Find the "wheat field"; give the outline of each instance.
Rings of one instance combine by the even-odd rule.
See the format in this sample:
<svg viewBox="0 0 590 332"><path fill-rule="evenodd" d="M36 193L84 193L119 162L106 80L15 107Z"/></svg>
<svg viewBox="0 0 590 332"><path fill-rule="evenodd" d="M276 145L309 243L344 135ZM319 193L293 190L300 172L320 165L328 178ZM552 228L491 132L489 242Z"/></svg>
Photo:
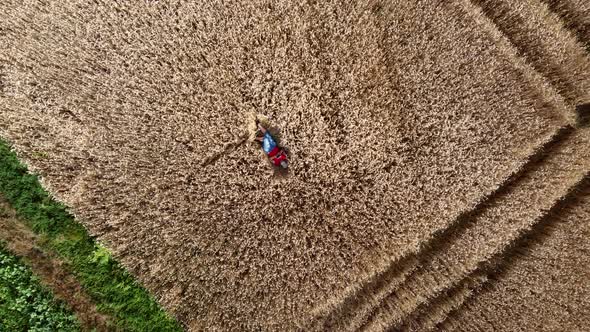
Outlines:
<svg viewBox="0 0 590 332"><path fill-rule="evenodd" d="M571 7L548 1L458 0L284 1L278 0L189 2L184 0L160 2L58 1L2 1L0 7L0 135L41 179L43 184L158 300L188 331L215 330L279 331L290 330L476 330L525 328L529 330L590 329L588 287L578 275L590 267L582 239L588 222L586 179L590 170L590 133L576 109L590 102L590 59L584 45L583 15L565 15ZM255 117L263 118L290 156L288 172L274 171L257 144L249 139ZM556 258L552 255L562 244L569 247ZM509 316L516 305L521 321ZM564 281L551 288L549 279Z"/></svg>

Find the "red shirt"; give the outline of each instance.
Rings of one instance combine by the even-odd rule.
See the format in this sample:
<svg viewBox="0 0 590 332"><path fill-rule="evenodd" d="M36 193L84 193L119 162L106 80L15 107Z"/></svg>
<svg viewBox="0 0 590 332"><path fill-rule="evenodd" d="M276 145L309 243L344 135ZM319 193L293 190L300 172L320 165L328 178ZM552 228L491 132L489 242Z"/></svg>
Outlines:
<svg viewBox="0 0 590 332"><path fill-rule="evenodd" d="M273 159L273 162L275 166L280 166L281 162L286 160L287 158L287 157L284 151L280 151L277 156Z"/></svg>

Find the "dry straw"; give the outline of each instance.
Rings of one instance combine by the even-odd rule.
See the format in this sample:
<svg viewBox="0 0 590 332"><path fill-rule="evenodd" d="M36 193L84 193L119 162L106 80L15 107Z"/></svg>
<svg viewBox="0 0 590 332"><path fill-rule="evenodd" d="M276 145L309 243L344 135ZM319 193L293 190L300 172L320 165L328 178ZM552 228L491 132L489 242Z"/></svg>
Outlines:
<svg viewBox="0 0 590 332"><path fill-rule="evenodd" d="M529 330L544 331L566 330L577 331L585 331L590 327L587 318L590 313L590 288L587 282L587 272L590 266L589 255L580 254L588 251L588 240L590 209L590 188L587 181L560 212L552 216L551 220L536 236L527 240L522 246L494 276L495 282L487 284L478 296L470 300L462 310L456 312L439 327L445 331L466 331L494 329L515 330L526 326Z"/></svg>
<svg viewBox="0 0 590 332"><path fill-rule="evenodd" d="M338 312L348 316L350 294L362 294L368 280L421 250L427 241L485 200L522 168L569 120L563 99L528 64L518 58L478 17L462 8L459 1L337 1L145 2L67 1L25 2L10 0L0 3L0 62L2 66L0 136L9 140L55 196L70 206L84 225L114 252L123 263L189 330L288 330ZM268 115L292 157L289 177L275 177L256 144L247 143L249 119L255 113Z"/></svg>

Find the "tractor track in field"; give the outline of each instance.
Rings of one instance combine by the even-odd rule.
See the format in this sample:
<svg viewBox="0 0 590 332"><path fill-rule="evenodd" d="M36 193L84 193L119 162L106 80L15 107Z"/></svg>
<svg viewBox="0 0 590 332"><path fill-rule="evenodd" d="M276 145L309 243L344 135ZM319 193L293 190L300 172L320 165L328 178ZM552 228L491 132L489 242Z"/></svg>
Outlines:
<svg viewBox="0 0 590 332"><path fill-rule="evenodd" d="M492 291L492 282L502 279L506 274L509 269L533 247L539 245L553 234L555 227L555 217L561 215L569 210L580 201L579 194L590 187L590 173L587 173L584 178L573 187L571 189L566 196L559 201L526 233L516 240L502 253L498 256L493 258L483 267L469 276L471 278L475 276L485 274L486 278L482 280L473 290L469 295L464 298L453 308L447 313L443 319L436 323L435 328L439 330L458 315L461 309L468 305L476 299L476 297L484 293ZM453 294L449 297L452 301Z"/></svg>
<svg viewBox="0 0 590 332"><path fill-rule="evenodd" d="M570 123L561 127L532 154L527 159L522 166L518 169L493 191L483 198L477 205L461 214L447 227L433 234L429 241L417 252L393 262L385 269L374 275L357 289L343 299L335 308L316 318L315 324L323 324L325 328L342 321L354 320L353 327L358 328L359 323L371 316L373 311L381 305L387 296L394 292L397 286L402 283L420 266L420 257L428 257L442 243L448 239L449 235L457 232L466 227L467 222L484 209L489 203L506 194L515 183L532 168L542 162L547 152L567 139L574 131L576 126L581 125L580 116L566 110L565 104L557 103L555 115L559 114ZM507 54L517 54L516 45L512 39L501 40L507 50ZM524 68L534 68L539 77L532 76L528 78L533 81L542 76L536 68L527 61L521 60L520 66ZM473 10L478 8L482 1L469 1L466 10ZM488 28L498 31L502 31L494 21L490 20ZM554 86L550 86L550 91L558 93ZM358 318L359 311L365 317ZM489 19L488 14L482 17ZM545 93L540 91L534 91L540 94ZM506 33L502 32L502 36L506 37Z"/></svg>
<svg viewBox="0 0 590 332"><path fill-rule="evenodd" d="M458 282L449 286L429 301L422 304L414 310L409 319L405 319L398 329L403 330L416 330L416 326L412 326L413 322L426 323L430 321L437 322L434 326L427 328L440 327L450 317L464 306L480 292L486 291L489 287L489 283L499 279L505 273L506 269L518 259L523 251L529 246L542 240L550 235L556 215L567 209L577 198L577 194L589 185L590 173L586 172L579 182L573 185L564 196L557 200L533 225L510 243L504 249L497 253L490 259L481 263L479 267ZM432 314L441 313L437 320ZM444 310L446 306L450 310ZM421 326L420 330L425 329Z"/></svg>
<svg viewBox="0 0 590 332"><path fill-rule="evenodd" d="M458 217L447 227L434 235L422 248L419 252L402 258L395 263L390 265L388 269L377 275L350 296L345 299L340 306L328 314L324 322L326 329L339 322L347 321L356 328L362 328L369 318L370 320L376 309L380 307L389 296L396 291L397 287L405 282L408 277L420 266L422 257L429 257L435 253L442 244L450 238L452 234L461 233L463 229L469 226L468 222L495 200L509 192L511 187L526 173L544 160L548 151L567 140L574 131L574 127L567 125L560 128L528 158L522 167L505 181L492 193L483 199L472 209L465 212ZM350 314L360 312L361 316ZM376 296L367 296L367 294L376 294Z"/></svg>
<svg viewBox="0 0 590 332"><path fill-rule="evenodd" d="M571 31L581 43L585 45L588 52L590 52L590 22L581 14L584 9L577 6L576 2L569 1L547 0L542 0L549 7L551 11L557 14L564 23L565 27Z"/></svg>
<svg viewBox="0 0 590 332"><path fill-rule="evenodd" d="M436 255L443 247L447 246L449 241L457 238L458 234L463 234L468 228L472 227L470 221L480 215L497 201L511 192L513 187L518 184L521 178L544 162L549 152L568 141L569 137L575 132L573 126L565 126L558 130L556 134L541 147L534 154L530 156L525 164L496 190L473 209L468 211L459 218L451 225L440 232L425 245L421 251L416 254L417 264L419 266L427 265L428 260ZM369 323L373 321L379 310L392 296L396 297L400 286L390 289L390 295L382 300L379 305L374 307L360 329L363 330L367 328ZM428 306L437 296L443 296L447 291L452 292L452 287L442 292L434 298L428 300L412 310L408 315L418 312L420 307ZM413 273L408 275L405 281L398 285L412 284L412 279L417 277L413 274L418 273L418 269ZM406 313L403 318L406 319Z"/></svg>
<svg viewBox="0 0 590 332"><path fill-rule="evenodd" d="M66 263L41 246L42 240L35 234L17 217L16 213L4 198L0 196L0 240L5 242L8 250L23 259L26 264L30 266L34 274L40 278L41 282L51 290L55 297L65 302L77 316L84 330L112 331L116 330L109 316L99 313L96 306L86 293L76 278L69 270Z"/></svg>
<svg viewBox="0 0 590 332"><path fill-rule="evenodd" d="M577 171L570 170L577 174L577 182L573 183L561 197L556 199L546 211L535 221L531 225L520 230L521 234L517 235L507 246L494 254L489 262L481 261L478 267L463 278L445 286L441 291L429 300L423 302L403 316L404 325L394 327L398 329L412 329L415 320L426 318L425 323L433 317L423 317L422 313L429 311L435 306L435 311L445 315L444 310L439 310L441 306L453 306L460 308L463 302L469 299L477 289L486 283L486 279L494 279L488 274L493 274L497 266L501 265L506 257L511 257L514 247L519 247L522 241L533 237L550 222L552 216L564 206L579 189L587 184L588 171L581 168ZM517 177L516 182L504 188L508 191L500 191L497 196L489 200L487 204L494 205L494 200L510 193L511 188L517 185L520 177L531 171L538 172L537 168L549 157L559 153L557 151L569 145L584 144L585 140L579 141L580 137L585 137L587 133L574 131L571 127L560 134L550 143L543 148L522 170ZM441 237L439 243L435 243L431 249L423 253L421 257L427 257L432 254L441 252L440 247L444 247L447 243L458 236L453 234L462 234L465 227L471 227L467 224L463 224L448 235ZM476 281L473 285L467 285L470 278ZM455 298L454 293L458 293L458 297L464 296L463 300ZM566 166L558 166L554 165L553 168L562 169ZM423 266L427 265L426 261L417 264ZM573 158L583 158L581 154ZM446 298L457 303L445 301ZM574 168L582 166L576 164ZM481 281L477 281L483 277Z"/></svg>

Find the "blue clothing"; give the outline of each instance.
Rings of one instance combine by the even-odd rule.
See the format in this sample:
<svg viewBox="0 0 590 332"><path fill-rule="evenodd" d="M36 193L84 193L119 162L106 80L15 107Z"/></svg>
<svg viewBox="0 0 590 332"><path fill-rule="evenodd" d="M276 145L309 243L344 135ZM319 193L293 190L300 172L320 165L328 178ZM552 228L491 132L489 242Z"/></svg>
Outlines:
<svg viewBox="0 0 590 332"><path fill-rule="evenodd" d="M262 145L264 152L268 155L277 145L275 141L268 131L266 132L263 139Z"/></svg>

